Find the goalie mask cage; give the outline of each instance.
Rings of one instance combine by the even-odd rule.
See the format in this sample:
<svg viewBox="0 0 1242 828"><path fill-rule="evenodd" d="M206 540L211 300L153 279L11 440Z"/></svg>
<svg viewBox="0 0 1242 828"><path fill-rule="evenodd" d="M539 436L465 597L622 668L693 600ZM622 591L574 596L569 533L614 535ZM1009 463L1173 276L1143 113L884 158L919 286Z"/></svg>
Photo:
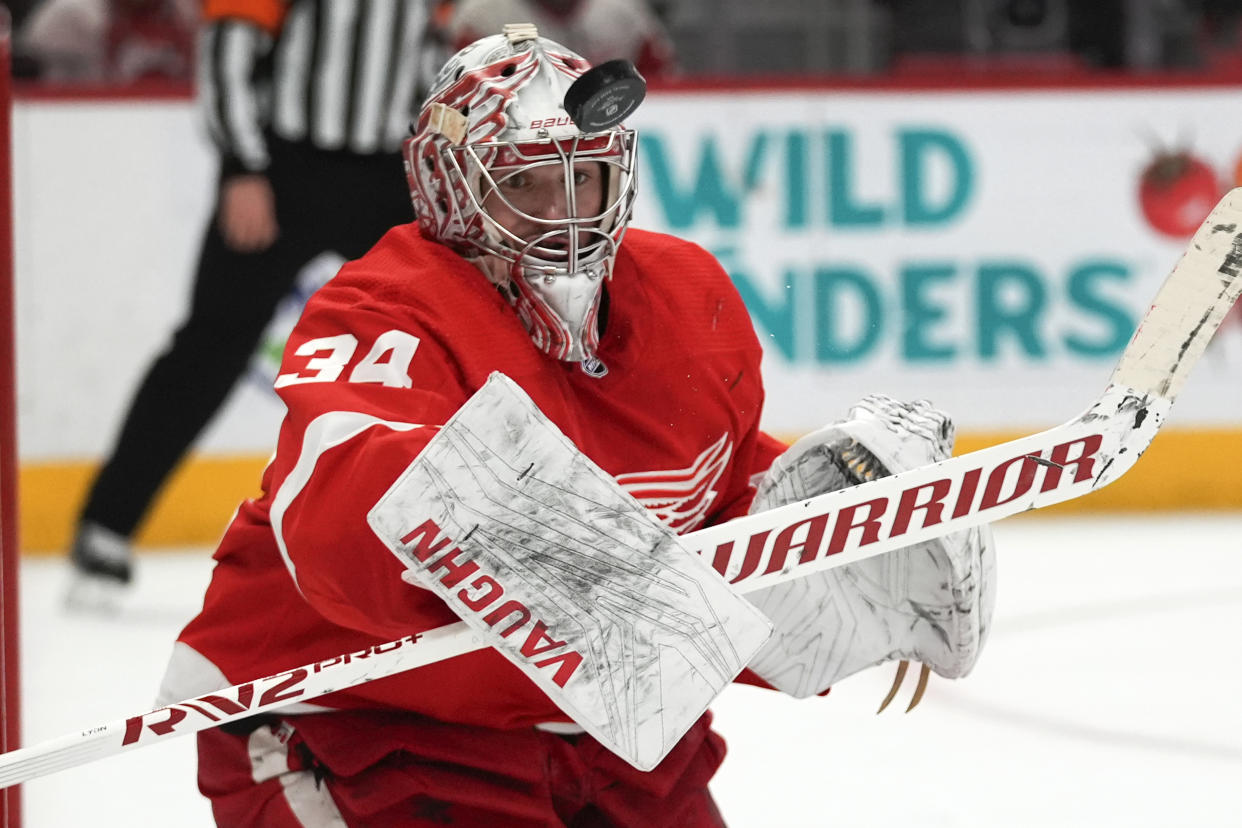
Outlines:
<svg viewBox="0 0 1242 828"><path fill-rule="evenodd" d="M6 6L0 4L0 565L0 731L0 746L5 752L17 748L20 738L18 619L18 571L16 473L15 384L13 314L13 262L11 129L10 20ZM0 827L17 828L21 822L20 786L0 791Z"/></svg>

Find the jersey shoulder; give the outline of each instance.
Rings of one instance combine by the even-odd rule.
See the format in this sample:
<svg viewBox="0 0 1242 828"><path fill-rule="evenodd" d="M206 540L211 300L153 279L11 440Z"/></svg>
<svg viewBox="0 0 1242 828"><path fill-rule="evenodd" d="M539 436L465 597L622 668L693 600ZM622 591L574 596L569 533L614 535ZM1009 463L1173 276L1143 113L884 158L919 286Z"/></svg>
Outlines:
<svg viewBox="0 0 1242 828"><path fill-rule="evenodd" d="M654 315L664 317L679 330L697 341L758 347L751 318L733 281L718 260L700 245L668 234L632 229L627 233L619 250L617 279L632 279L648 297L647 308Z"/></svg>
<svg viewBox="0 0 1242 828"><path fill-rule="evenodd" d="M296 330L304 337L322 337L347 332L361 340L390 328L402 331L419 340L417 366L435 359L443 370L465 377L486 377L489 370L523 371L537 356L523 325L504 298L476 266L444 245L423 238L416 225L409 224L390 229L363 257L346 263L335 277L311 297Z"/></svg>
<svg viewBox="0 0 1242 828"><path fill-rule="evenodd" d="M436 328L470 328L470 320L478 321L502 312L504 301L479 270L448 247L425 239L415 223L393 227L363 256L344 265L339 272L314 298L320 302L329 302L357 309L377 310L415 318Z"/></svg>
<svg viewBox="0 0 1242 828"><path fill-rule="evenodd" d="M725 292L737 297L737 292L724 268L711 253L696 243L667 234L630 228L621 244L618 260L632 265L646 283L659 286L661 290L675 295L692 294L696 292Z"/></svg>

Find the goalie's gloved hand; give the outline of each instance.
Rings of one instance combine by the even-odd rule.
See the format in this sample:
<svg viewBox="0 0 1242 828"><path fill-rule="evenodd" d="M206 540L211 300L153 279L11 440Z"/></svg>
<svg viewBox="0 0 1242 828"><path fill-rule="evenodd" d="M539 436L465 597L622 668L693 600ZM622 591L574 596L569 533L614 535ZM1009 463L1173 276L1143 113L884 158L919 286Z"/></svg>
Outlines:
<svg viewBox="0 0 1242 828"><path fill-rule="evenodd" d="M951 455L954 438L954 426L949 416L924 400L904 404L884 395L874 394L864 398L851 409L847 420L826 426L801 438L775 460L762 480L750 511L754 513L945 459Z"/></svg>
<svg viewBox="0 0 1242 828"><path fill-rule="evenodd" d="M777 688L799 698L813 695L864 668L892 660L918 660L949 679L964 676L974 665L987 635L993 601L995 569L990 530L986 525L945 536L747 595L773 622L777 631L749 665L757 674ZM955 431L950 417L924 400L905 404L882 395L869 395L852 408L848 418L802 437L776 460L759 483L751 514L945 459L951 454Z"/></svg>

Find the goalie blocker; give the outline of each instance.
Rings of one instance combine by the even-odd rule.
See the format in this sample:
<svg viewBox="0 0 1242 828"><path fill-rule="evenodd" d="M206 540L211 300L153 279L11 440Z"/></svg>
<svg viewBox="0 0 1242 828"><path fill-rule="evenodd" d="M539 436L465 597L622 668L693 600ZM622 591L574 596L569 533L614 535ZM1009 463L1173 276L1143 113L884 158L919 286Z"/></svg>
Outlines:
<svg viewBox="0 0 1242 828"><path fill-rule="evenodd" d="M373 531L406 567L405 581L435 592L487 644L505 655L586 731L640 770L651 770L705 711L709 703L742 669L771 633L767 618L725 584L703 559L686 551L675 535L580 451L541 412L513 380L496 373L435 436L367 516Z"/></svg>

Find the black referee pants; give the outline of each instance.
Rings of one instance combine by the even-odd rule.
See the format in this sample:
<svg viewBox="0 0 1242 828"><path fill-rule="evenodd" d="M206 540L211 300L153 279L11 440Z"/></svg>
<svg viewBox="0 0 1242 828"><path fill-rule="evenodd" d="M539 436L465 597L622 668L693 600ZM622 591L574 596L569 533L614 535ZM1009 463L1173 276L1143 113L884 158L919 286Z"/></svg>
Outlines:
<svg viewBox="0 0 1242 828"><path fill-rule="evenodd" d="M245 369L280 300L291 289L301 268L323 251L335 251L347 259L360 257L391 227L414 219L399 154L366 156L318 151L306 145L284 142L269 136L271 163L268 173L275 195L280 234L272 246L259 253L238 253L223 242L214 213L206 229L187 317L173 335L170 345L155 359L134 395L112 453L94 481L80 517L130 537L163 484L228 396Z"/></svg>

